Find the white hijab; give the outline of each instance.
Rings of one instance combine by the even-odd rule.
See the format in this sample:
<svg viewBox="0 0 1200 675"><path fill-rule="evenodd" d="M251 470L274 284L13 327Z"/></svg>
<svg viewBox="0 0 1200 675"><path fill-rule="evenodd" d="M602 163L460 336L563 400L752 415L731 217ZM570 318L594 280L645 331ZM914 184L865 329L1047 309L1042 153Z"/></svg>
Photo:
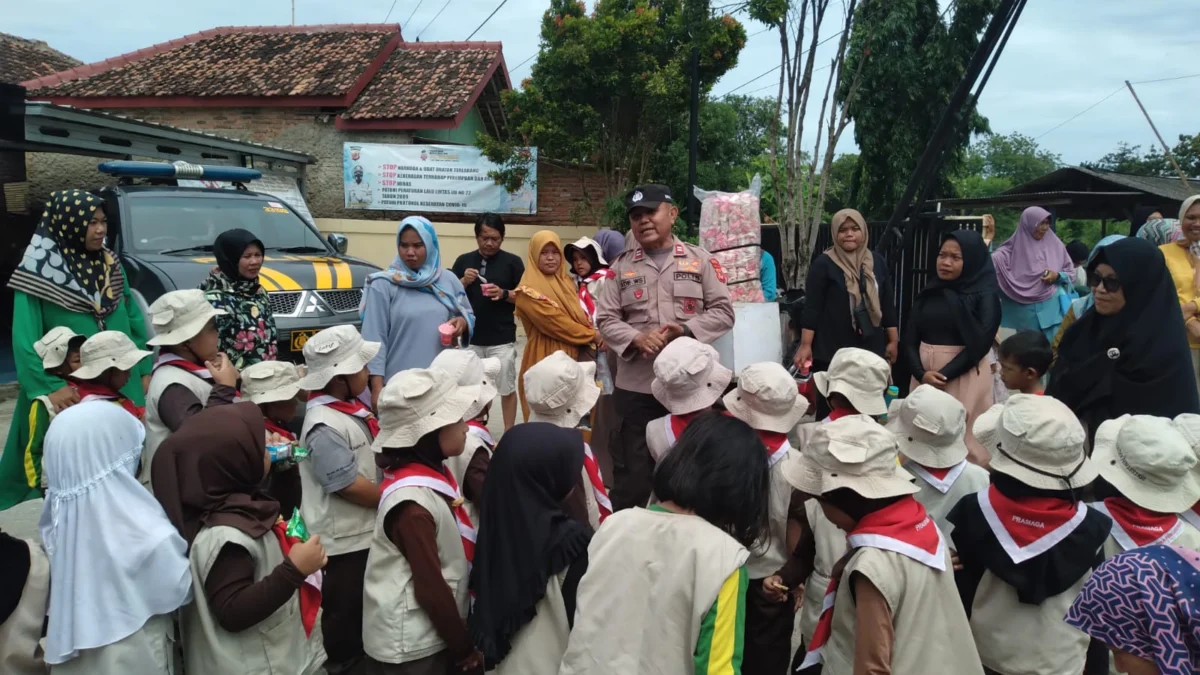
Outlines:
<svg viewBox="0 0 1200 675"><path fill-rule="evenodd" d="M186 543L167 518L161 506L135 476L145 436L144 426L125 410L105 400L76 404L56 416L45 434L43 464L48 490L39 526L43 543L51 565L51 588L45 662L56 665L77 657L81 650L105 647L136 633L153 616L170 613L191 600L191 579Z"/></svg>

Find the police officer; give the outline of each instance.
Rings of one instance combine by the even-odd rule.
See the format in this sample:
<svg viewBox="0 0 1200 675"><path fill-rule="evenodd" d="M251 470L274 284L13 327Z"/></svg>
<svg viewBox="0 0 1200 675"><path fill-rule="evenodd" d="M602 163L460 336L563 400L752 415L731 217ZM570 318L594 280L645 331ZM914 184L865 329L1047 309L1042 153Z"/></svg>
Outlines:
<svg viewBox="0 0 1200 675"><path fill-rule="evenodd" d="M654 463L647 448L645 436L647 423L668 413L651 394L654 359L668 342L685 335L709 344L733 328L734 314L724 272L716 258L702 249L679 241L671 231L679 212L667 185L651 184L636 187L624 199L635 242L611 264L616 282L603 285L597 305L596 325L607 347L622 360L616 374L614 403L619 421L614 442L609 444L613 460L613 489L610 495L615 510L646 504L651 494Z"/></svg>

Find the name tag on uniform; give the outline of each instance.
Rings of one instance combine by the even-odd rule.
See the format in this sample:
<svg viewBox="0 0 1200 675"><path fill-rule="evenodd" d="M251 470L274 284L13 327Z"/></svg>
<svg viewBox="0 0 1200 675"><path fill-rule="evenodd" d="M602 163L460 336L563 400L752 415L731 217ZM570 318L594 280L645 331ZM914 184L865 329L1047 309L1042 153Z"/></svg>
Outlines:
<svg viewBox="0 0 1200 675"><path fill-rule="evenodd" d="M697 272L677 272L674 273L674 281L691 281L697 283L702 283L702 276Z"/></svg>
<svg viewBox="0 0 1200 675"><path fill-rule="evenodd" d="M619 288L623 290L627 288L637 286L646 286L646 276L639 276L631 279L621 279Z"/></svg>

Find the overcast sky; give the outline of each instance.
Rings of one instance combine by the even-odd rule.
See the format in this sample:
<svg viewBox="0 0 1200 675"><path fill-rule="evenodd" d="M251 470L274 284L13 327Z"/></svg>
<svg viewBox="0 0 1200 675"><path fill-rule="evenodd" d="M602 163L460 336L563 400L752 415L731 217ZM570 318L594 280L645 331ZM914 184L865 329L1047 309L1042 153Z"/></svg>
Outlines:
<svg viewBox="0 0 1200 675"><path fill-rule="evenodd" d="M1145 147L1156 141L1129 94L1121 90L1099 106L1059 128L1053 128L1121 87L1124 80L1141 81L1200 74L1196 53L1196 26L1200 24L1200 0L1030 0L982 99L981 108L996 133L1020 132L1034 137L1068 163L1098 158L1124 141ZM291 0L207 0L203 2L166 2L151 0L0 0L0 31L49 42L51 46L89 63L216 26L286 24L290 22ZM401 0L358 0L336 3L329 0L296 0L296 22L309 24L399 22L407 39L463 41L496 7L500 0ZM473 39L502 42L514 83L529 75L529 62L519 66L537 51L541 15L547 6L546 0L509 0ZM1138 85L1139 94L1163 134L1171 144L1180 133L1200 133L1200 78ZM726 93L778 64L778 35L742 15L750 38L737 67L713 88L716 95ZM774 95L775 72L737 90L756 95ZM853 151L852 130L848 130L840 150ZM835 40L818 52L818 65L825 50L837 46ZM825 35L839 29L826 26Z"/></svg>

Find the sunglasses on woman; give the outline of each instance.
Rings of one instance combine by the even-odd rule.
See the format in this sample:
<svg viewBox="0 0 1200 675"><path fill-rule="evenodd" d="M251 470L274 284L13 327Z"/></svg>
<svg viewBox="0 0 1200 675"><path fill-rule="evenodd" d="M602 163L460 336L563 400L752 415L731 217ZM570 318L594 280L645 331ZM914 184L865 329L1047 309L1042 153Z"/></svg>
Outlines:
<svg viewBox="0 0 1200 675"><path fill-rule="evenodd" d="M1088 273L1087 284L1089 288L1096 288L1102 285L1107 293L1115 293L1121 290L1123 286L1119 278L1115 276L1102 276L1093 271Z"/></svg>

